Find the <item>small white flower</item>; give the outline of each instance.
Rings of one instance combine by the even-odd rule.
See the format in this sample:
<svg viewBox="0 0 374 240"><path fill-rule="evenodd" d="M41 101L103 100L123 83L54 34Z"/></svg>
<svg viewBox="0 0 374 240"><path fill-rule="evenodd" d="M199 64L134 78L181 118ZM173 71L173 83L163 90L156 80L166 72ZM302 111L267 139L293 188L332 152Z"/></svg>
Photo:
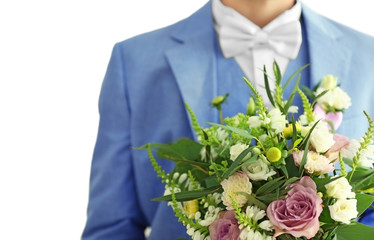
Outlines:
<svg viewBox="0 0 374 240"><path fill-rule="evenodd" d="M282 114L278 108L273 108L268 114L270 118L271 122L271 128L277 133L283 132L283 130L287 123L286 117Z"/></svg>
<svg viewBox="0 0 374 240"><path fill-rule="evenodd" d="M273 231L274 227L273 226L269 220L264 220L266 221L261 222L259 225L260 228L266 231Z"/></svg>
<svg viewBox="0 0 374 240"><path fill-rule="evenodd" d="M260 127L262 123L262 122L259 117L260 116L253 116L249 117L249 118L247 122L249 126L249 127L254 128Z"/></svg>
<svg viewBox="0 0 374 240"><path fill-rule="evenodd" d="M218 207L216 209L214 206L210 206L209 205L208 210L205 215L203 220L199 221L199 224L203 226L208 226L212 224L215 220L219 218L219 215L222 210L222 209Z"/></svg>
<svg viewBox="0 0 374 240"><path fill-rule="evenodd" d="M341 222L347 224L349 224L351 219L356 218L358 213L356 208L357 204L357 200L355 199L338 199L334 205L328 206L330 211L330 217L336 221Z"/></svg>
<svg viewBox="0 0 374 240"><path fill-rule="evenodd" d="M342 177L325 185L326 191L328 196L339 199L354 198L356 193L352 192L352 186L350 185L348 181L345 177Z"/></svg>
<svg viewBox="0 0 374 240"><path fill-rule="evenodd" d="M238 156L245 150L249 147L249 145L243 144L239 142L238 143L230 147L230 159L233 161L235 161ZM245 160L249 159L250 155L250 153L249 152L247 156L242 159Z"/></svg>
<svg viewBox="0 0 374 240"><path fill-rule="evenodd" d="M266 180L270 177L276 174L277 173L260 159L243 166L242 167L241 169L248 175L251 180L255 181Z"/></svg>
<svg viewBox="0 0 374 240"><path fill-rule="evenodd" d="M292 113L296 114L298 111L298 106L290 106L288 110L288 113Z"/></svg>
<svg viewBox="0 0 374 240"><path fill-rule="evenodd" d="M318 153L323 153L325 152L333 146L335 142L333 138L333 134L329 131L328 125L326 122L320 121L313 130L310 136L310 141Z"/></svg>
<svg viewBox="0 0 374 240"><path fill-rule="evenodd" d="M257 231L255 231L252 229L248 227L247 227L243 229L240 234L239 237L241 240L264 240L273 239L269 236L264 235Z"/></svg>
<svg viewBox="0 0 374 240"><path fill-rule="evenodd" d="M247 206L246 211L246 216L250 217L250 218L255 220L257 221L261 219L266 216L266 214L264 210L262 210L256 206Z"/></svg>

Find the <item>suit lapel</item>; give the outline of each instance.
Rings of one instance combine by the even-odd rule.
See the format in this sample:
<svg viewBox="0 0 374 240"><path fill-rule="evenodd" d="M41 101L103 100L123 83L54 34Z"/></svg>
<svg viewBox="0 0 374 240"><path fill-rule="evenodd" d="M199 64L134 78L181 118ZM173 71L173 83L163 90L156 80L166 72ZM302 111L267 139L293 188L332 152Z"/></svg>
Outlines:
<svg viewBox="0 0 374 240"><path fill-rule="evenodd" d="M214 97L216 97L217 91L216 49L215 46L216 37L213 25L210 2L192 16L183 22L183 24L178 31L174 33L173 38L180 44L168 50L165 54L174 76L177 82L184 102L188 104L194 112L200 124L207 122L216 121L218 114L215 110L211 108L209 104Z"/></svg>
<svg viewBox="0 0 374 240"><path fill-rule="evenodd" d="M347 77L349 69L351 56L351 50L339 42L339 39L344 36L336 27L319 15L314 12L304 5L303 4L302 12L305 23L307 34L307 38L309 49L309 53L311 65L311 72L310 77L311 83L311 87L314 87L321 79L324 75L331 74L337 76L340 82L344 81Z"/></svg>

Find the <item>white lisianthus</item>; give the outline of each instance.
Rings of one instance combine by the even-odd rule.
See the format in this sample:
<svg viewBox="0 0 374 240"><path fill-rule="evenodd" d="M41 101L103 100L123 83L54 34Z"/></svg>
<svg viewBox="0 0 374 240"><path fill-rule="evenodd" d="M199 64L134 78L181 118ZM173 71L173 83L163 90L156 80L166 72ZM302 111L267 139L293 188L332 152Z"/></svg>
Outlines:
<svg viewBox="0 0 374 240"><path fill-rule="evenodd" d="M244 206L247 203L248 199L245 195L241 194L239 194L239 192L243 192L249 194L253 193L252 192L252 185L248 177L245 173L241 172L237 172L231 176L227 179L223 180L221 183L223 190L224 190L222 194L222 201L224 205L225 205L227 210L233 210L233 203L230 197L230 196L233 197L239 208Z"/></svg>
<svg viewBox="0 0 374 240"><path fill-rule="evenodd" d="M271 128L277 133L283 132L283 130L287 123L288 123L285 116L282 114L278 108L274 108L268 113L270 120Z"/></svg>
<svg viewBox="0 0 374 240"><path fill-rule="evenodd" d="M251 180L255 181L266 180L271 176L275 175L277 173L276 172L260 159L257 160L246 165L241 168L243 172L244 172L248 175Z"/></svg>
<svg viewBox="0 0 374 240"><path fill-rule="evenodd" d="M356 193L352 192L352 187L349 183L347 179L344 177L342 177L325 185L327 195L334 198L341 199L351 198L355 198L355 194Z"/></svg>
<svg viewBox="0 0 374 240"><path fill-rule="evenodd" d="M247 122L249 126L249 127L254 128L260 127L262 123L262 120L260 120L259 116L253 116L249 117L249 118Z"/></svg>
<svg viewBox="0 0 374 240"><path fill-rule="evenodd" d="M349 224L351 219L356 218L358 214L357 209L357 200L355 199L338 199L335 204L328 206L330 211L330 217L336 221L341 222L347 224Z"/></svg>
<svg viewBox="0 0 374 240"><path fill-rule="evenodd" d="M328 158L320 154L313 151L308 151L307 156L307 161L304 167L307 173L315 175L320 175L328 173L333 171L334 170L334 166L333 165ZM297 166L300 166L304 153L304 151L300 151L298 152L294 152L293 155L294 161Z"/></svg>
<svg viewBox="0 0 374 240"><path fill-rule="evenodd" d="M333 135L329 130L327 122L321 121L315 126L310 136L310 141L311 143L318 153L323 153L325 152L333 146L335 142L333 138Z"/></svg>
<svg viewBox="0 0 374 240"><path fill-rule="evenodd" d="M249 147L249 145L243 144L239 142L234 145L230 147L230 159L233 161L235 161L238 156L245 150ZM242 159L244 160L248 160L251 155L249 152L247 156Z"/></svg>
<svg viewBox="0 0 374 240"><path fill-rule="evenodd" d="M329 90L334 89L337 85L337 79L338 81L337 77L334 76L330 74L325 76L324 76L321 82L321 87L325 90Z"/></svg>

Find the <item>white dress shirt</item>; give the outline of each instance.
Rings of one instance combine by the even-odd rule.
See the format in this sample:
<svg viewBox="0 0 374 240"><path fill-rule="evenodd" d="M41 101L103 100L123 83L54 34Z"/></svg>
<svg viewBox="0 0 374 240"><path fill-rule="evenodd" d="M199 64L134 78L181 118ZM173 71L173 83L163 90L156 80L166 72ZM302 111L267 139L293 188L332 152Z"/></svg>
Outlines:
<svg viewBox="0 0 374 240"><path fill-rule="evenodd" d="M264 27L261 28L233 9L225 5L219 0L212 0L212 12L214 21L214 25L219 41L221 49L225 58L234 58L248 79L253 83L264 98L265 103L268 107L271 104L266 96L266 91L264 87L264 83L263 66L265 65L270 78L270 87L274 90L274 77L272 69L273 61L276 60L283 76L290 61L296 59L301 46L302 40L301 25L299 20L301 15L301 4L298 0L294 6L280 15Z"/></svg>

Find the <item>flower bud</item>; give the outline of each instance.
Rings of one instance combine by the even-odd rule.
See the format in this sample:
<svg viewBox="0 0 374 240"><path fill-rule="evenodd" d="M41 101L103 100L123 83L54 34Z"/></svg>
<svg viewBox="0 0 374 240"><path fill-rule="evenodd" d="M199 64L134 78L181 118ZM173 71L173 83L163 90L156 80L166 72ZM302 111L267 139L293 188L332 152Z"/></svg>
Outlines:
<svg viewBox="0 0 374 240"><path fill-rule="evenodd" d="M276 162L280 160L282 155L281 151L276 147L271 147L271 148L267 150L266 155L267 159L272 162Z"/></svg>
<svg viewBox="0 0 374 240"><path fill-rule="evenodd" d="M251 97L250 96L249 103L247 105L247 112L246 110L247 115L252 116L254 116L256 113L256 106L253 98Z"/></svg>
<svg viewBox="0 0 374 240"><path fill-rule="evenodd" d="M321 87L326 90L330 90L334 89L337 85L337 77L334 76L330 74L328 75L323 77L321 84Z"/></svg>
<svg viewBox="0 0 374 240"><path fill-rule="evenodd" d="M288 139L292 138L293 134L293 126L292 124L288 124L288 126L284 127L283 130L284 135L286 139ZM301 125L299 123L295 123L297 133L300 133L302 128L301 129Z"/></svg>
<svg viewBox="0 0 374 240"><path fill-rule="evenodd" d="M254 146L253 150L252 150L255 155L260 155L261 154L261 150L259 148L255 147Z"/></svg>
<svg viewBox="0 0 374 240"><path fill-rule="evenodd" d="M224 97L220 95L221 96L218 96L212 100L211 104L214 105L218 105L223 103L224 99Z"/></svg>

